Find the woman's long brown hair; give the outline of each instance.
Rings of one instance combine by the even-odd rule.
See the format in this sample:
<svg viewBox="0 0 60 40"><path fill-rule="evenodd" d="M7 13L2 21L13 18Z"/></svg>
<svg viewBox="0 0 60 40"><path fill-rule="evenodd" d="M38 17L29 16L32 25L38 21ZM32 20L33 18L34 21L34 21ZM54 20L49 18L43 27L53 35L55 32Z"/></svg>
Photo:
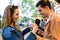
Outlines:
<svg viewBox="0 0 60 40"><path fill-rule="evenodd" d="M13 21L12 16L16 8L17 10L18 8L18 6L9 5L5 8L4 13L2 20L2 26L3 30L4 28L12 23L13 23L13 27L17 29L17 30L21 30L15 25L17 24Z"/></svg>

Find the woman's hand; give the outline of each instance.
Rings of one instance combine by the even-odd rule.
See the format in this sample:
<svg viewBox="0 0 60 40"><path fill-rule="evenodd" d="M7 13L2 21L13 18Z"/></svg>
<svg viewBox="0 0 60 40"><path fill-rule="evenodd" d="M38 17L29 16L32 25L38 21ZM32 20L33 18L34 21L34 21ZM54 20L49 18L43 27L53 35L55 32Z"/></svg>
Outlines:
<svg viewBox="0 0 60 40"><path fill-rule="evenodd" d="M34 23L32 26L33 26L32 33L36 34L39 29L38 28L37 24Z"/></svg>
<svg viewBox="0 0 60 40"><path fill-rule="evenodd" d="M32 28L33 30L34 24L33 22L30 26L30 28Z"/></svg>

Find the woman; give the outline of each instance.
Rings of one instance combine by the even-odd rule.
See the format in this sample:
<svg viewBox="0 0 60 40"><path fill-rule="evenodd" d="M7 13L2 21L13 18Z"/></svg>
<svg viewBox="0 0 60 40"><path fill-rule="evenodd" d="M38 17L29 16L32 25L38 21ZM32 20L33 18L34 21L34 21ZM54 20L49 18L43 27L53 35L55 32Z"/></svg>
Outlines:
<svg viewBox="0 0 60 40"><path fill-rule="evenodd" d="M4 12L4 14L2 20L2 26L3 30L2 34L3 40L24 40L24 35L31 30L29 29L31 28L26 28L25 30L21 32L21 30L17 27L16 23L19 17L19 10L17 6L10 5L8 6L7 6ZM37 31L38 28L35 27L38 25L34 24L33 26L35 26L29 35L26 39L27 40L35 40L35 35L34 35Z"/></svg>

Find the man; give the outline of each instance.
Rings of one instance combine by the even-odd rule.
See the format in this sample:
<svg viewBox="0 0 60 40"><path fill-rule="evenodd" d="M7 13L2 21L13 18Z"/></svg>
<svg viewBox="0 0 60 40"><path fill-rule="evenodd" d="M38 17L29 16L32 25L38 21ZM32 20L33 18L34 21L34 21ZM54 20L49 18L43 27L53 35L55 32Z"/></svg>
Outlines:
<svg viewBox="0 0 60 40"><path fill-rule="evenodd" d="M48 40L60 40L60 17L51 10L51 6L49 1L47 0L43 1L45 0L40 0L37 4L36 6L38 10L40 13L40 15L44 16L47 15L48 17L45 30L44 33L44 38L42 38L43 40L47 39ZM39 37L38 36L38 38L39 38ZM41 37L40 38L41 40Z"/></svg>

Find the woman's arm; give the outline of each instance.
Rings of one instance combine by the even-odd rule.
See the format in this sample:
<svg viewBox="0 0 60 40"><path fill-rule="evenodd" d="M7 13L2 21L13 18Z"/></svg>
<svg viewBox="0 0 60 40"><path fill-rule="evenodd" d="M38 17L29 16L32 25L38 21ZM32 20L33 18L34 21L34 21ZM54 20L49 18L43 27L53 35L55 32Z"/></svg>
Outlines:
<svg viewBox="0 0 60 40"><path fill-rule="evenodd" d="M27 38L25 39L28 40L36 40L36 39L35 35L31 32Z"/></svg>
<svg viewBox="0 0 60 40"><path fill-rule="evenodd" d="M24 35L29 32L30 32L30 28L29 27L27 28L26 29L22 31L22 35Z"/></svg>
<svg viewBox="0 0 60 40"><path fill-rule="evenodd" d="M34 26L31 32L26 39L27 40L36 40L36 39L35 35L38 30L38 26L35 24L32 25Z"/></svg>
<svg viewBox="0 0 60 40"><path fill-rule="evenodd" d="M30 32L30 30L34 28L34 23L33 23L29 26L31 27L27 27L24 31L23 29L22 33L24 35L29 32Z"/></svg>

